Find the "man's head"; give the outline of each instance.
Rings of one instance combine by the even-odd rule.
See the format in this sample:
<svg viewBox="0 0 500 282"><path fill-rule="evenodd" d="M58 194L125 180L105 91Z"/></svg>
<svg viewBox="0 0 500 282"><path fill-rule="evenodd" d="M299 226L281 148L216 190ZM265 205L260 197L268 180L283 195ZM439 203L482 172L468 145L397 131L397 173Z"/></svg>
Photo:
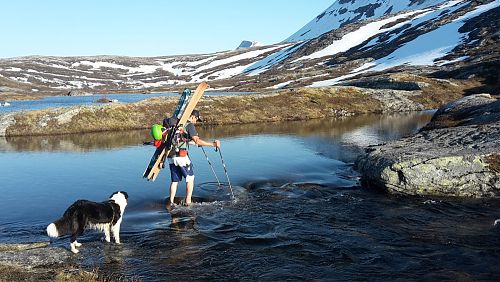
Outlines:
<svg viewBox="0 0 500 282"><path fill-rule="evenodd" d="M197 110L193 110L191 113L190 118L191 122L202 121L203 121L200 115L200 112Z"/></svg>

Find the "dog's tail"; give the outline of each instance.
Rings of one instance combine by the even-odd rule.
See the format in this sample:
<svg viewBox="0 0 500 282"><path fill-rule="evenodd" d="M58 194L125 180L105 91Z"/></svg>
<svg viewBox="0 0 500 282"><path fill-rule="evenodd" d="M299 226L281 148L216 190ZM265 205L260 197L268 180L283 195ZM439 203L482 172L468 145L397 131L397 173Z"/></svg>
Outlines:
<svg viewBox="0 0 500 282"><path fill-rule="evenodd" d="M56 238L65 235L69 233L70 225L70 219L67 217L63 217L48 225L46 231L47 229L47 234L49 237Z"/></svg>

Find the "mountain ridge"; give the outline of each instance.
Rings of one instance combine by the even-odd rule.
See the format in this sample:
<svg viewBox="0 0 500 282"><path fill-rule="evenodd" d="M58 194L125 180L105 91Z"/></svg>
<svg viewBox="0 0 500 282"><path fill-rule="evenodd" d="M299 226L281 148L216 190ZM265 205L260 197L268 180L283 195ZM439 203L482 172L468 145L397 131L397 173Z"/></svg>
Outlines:
<svg viewBox="0 0 500 282"><path fill-rule="evenodd" d="M340 84L357 83L356 79L366 79L374 75L386 76L392 72L399 71L433 76L452 77L461 69L467 69L471 76L490 85L498 84L494 76L499 73L495 68L499 61L498 40L500 0L406 0L402 1L386 0L338 0L322 13L281 43L206 54L145 57L110 56L78 56L70 57L34 56L0 59L0 85L18 85L18 92L38 95L42 93L63 93L75 88L94 92L127 92L162 91L196 84L203 80L209 81L214 88L230 91L257 91L261 90L300 87L319 87ZM498 87L489 88L496 92Z"/></svg>

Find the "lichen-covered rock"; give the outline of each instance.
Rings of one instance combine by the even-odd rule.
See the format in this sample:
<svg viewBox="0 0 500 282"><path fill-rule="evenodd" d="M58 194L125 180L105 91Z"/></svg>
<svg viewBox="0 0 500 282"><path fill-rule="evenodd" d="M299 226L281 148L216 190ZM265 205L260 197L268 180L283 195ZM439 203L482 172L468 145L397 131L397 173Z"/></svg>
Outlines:
<svg viewBox="0 0 500 282"><path fill-rule="evenodd" d="M21 267L30 269L50 265L56 265L58 264L63 265L67 263L67 259L70 257L70 253L66 250L61 248L48 248L49 243L45 242L40 243L22 244L0 244L0 265L9 266Z"/></svg>
<svg viewBox="0 0 500 282"><path fill-rule="evenodd" d="M356 164L361 173L364 184L370 186L380 187L392 193L399 193L413 195L428 195L474 197L500 197L500 115L498 114L500 107L497 100L488 95L475 95L456 101L445 106L437 112L428 126L416 135L386 144L369 147L364 155L357 160Z"/></svg>
<svg viewBox="0 0 500 282"><path fill-rule="evenodd" d="M8 127L15 124L15 120L14 115L13 113L9 113L7 114L0 114L0 136L4 136L6 135L6 131Z"/></svg>
<svg viewBox="0 0 500 282"><path fill-rule="evenodd" d="M37 243L7 244L0 244L0 281L118 281L117 277L111 276L102 276L95 270L90 272L83 269L75 264L74 256L70 251L60 247L52 247L49 242L39 242Z"/></svg>

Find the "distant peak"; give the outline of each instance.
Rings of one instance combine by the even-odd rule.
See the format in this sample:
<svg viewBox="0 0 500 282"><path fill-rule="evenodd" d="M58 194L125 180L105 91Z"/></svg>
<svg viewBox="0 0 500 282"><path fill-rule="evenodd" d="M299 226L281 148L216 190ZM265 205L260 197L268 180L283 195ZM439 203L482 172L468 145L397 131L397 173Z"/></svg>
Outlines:
<svg viewBox="0 0 500 282"><path fill-rule="evenodd" d="M253 41L243 40L237 48L237 50L240 49L244 49L258 46L262 46L262 44L256 41Z"/></svg>

